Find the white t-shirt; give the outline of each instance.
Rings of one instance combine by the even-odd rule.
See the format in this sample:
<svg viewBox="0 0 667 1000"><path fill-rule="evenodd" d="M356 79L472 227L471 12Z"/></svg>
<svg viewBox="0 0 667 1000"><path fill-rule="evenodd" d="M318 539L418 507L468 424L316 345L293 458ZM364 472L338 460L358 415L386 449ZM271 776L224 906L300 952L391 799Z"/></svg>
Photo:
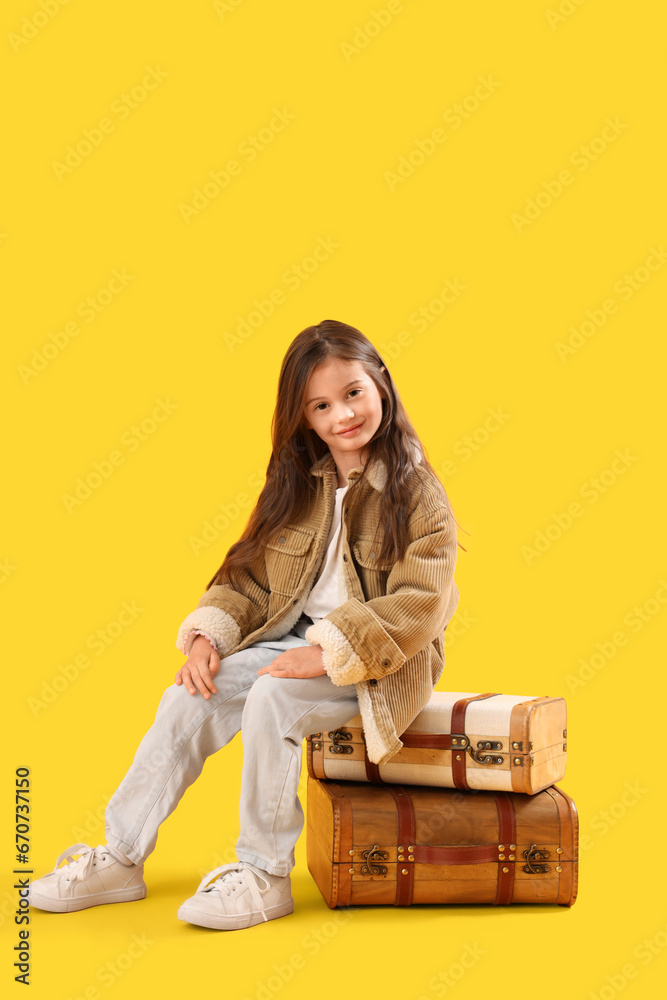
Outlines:
<svg viewBox="0 0 667 1000"><path fill-rule="evenodd" d="M327 544L327 550L324 562L319 575L311 590L303 609L303 613L309 616L315 622L326 616L329 612L340 605L337 567L342 515L342 505L348 486L336 488L335 508Z"/></svg>

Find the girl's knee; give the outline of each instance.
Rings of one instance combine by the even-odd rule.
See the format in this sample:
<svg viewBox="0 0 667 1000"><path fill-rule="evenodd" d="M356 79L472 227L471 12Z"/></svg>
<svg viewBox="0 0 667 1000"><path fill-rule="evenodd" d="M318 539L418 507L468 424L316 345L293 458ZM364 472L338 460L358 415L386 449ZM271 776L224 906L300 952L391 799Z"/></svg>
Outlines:
<svg viewBox="0 0 667 1000"><path fill-rule="evenodd" d="M178 685L174 683L165 689L160 702L158 710L158 716L173 715L182 719L185 715L196 714L200 709L203 713L210 711L210 703L212 699L205 699L199 691L192 695L188 691L185 685Z"/></svg>
<svg viewBox="0 0 667 1000"><path fill-rule="evenodd" d="M272 698L277 688L276 681L282 680L269 674L263 674L258 676L252 685L248 693L248 701L260 701Z"/></svg>
<svg viewBox="0 0 667 1000"><path fill-rule="evenodd" d="M286 691L285 684L286 678L278 677L267 674L259 675L248 692L245 709L246 715L250 712L275 715L283 702Z"/></svg>

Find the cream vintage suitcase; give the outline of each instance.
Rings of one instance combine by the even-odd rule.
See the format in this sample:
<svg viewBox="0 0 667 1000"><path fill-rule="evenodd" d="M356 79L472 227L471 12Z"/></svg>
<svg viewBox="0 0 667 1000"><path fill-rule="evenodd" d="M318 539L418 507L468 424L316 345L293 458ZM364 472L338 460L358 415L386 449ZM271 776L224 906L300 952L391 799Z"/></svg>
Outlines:
<svg viewBox="0 0 667 1000"><path fill-rule="evenodd" d="M386 764L374 765L367 756L360 713L338 730L307 736L307 763L309 775L314 778L381 783L404 783L465 789L481 789L534 794L562 779L565 772L567 746L566 735L566 705L563 697L506 695L499 693L436 692L400 738L404 746Z"/></svg>
<svg viewBox="0 0 667 1000"><path fill-rule="evenodd" d="M501 905L516 903L573 905L578 885L578 817L574 802L562 789L552 786L534 795L402 785L323 781L307 776L307 866L329 907L375 904L450 903Z"/></svg>

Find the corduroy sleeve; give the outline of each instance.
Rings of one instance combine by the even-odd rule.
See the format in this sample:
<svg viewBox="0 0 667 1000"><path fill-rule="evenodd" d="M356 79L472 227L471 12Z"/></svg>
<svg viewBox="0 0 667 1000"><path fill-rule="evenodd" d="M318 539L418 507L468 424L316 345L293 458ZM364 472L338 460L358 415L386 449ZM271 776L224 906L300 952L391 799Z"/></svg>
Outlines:
<svg viewBox="0 0 667 1000"><path fill-rule="evenodd" d="M310 644L323 646L323 667L334 683L340 686L380 678L397 670L444 630L458 603L458 590L454 581L456 557L456 526L448 506L442 506L425 514L422 510L411 520L408 547L402 559L394 564L387 579L386 595L362 602L355 598L346 601L306 630L305 637Z"/></svg>
<svg viewBox="0 0 667 1000"><path fill-rule="evenodd" d="M270 590L263 556L261 552L254 564L240 571L240 585L234 588L228 584L214 584L202 595L195 610L186 617L179 628L176 647L187 656L195 637L189 634L196 630L203 630L214 640L217 651L221 657L226 655L241 642L243 638L267 622Z"/></svg>

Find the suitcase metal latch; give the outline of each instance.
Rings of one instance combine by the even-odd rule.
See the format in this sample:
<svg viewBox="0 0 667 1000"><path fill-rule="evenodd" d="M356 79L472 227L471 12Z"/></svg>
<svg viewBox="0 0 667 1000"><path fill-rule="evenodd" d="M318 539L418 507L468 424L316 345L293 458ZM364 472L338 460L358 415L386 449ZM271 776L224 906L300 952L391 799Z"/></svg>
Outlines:
<svg viewBox="0 0 667 1000"><path fill-rule="evenodd" d="M522 852L527 864L523 867L524 872L532 874L549 872L550 868L545 864L537 864L536 862L543 861L549 857L549 852L543 849L541 850L537 849L537 845L533 843L528 850Z"/></svg>
<svg viewBox="0 0 667 1000"><path fill-rule="evenodd" d="M347 754L353 753L353 747L349 745L343 745L341 741L348 741L352 739L352 734L344 729L340 728L332 731L328 734L332 741L330 749L331 753L340 754L342 753Z"/></svg>
<svg viewBox="0 0 667 1000"><path fill-rule="evenodd" d="M503 756L496 756L484 753L485 750L502 750L502 741L478 741L477 746L477 751L473 752L470 747L470 754L475 761L482 764L503 764Z"/></svg>
<svg viewBox="0 0 667 1000"><path fill-rule="evenodd" d="M362 852L362 857L366 860L367 864L362 866L361 870L361 874L383 875L387 874L387 866L372 863L380 859L384 860L388 859L388 853L379 850L379 845L375 844L371 849Z"/></svg>
<svg viewBox="0 0 667 1000"><path fill-rule="evenodd" d="M464 749L469 753L472 759L481 764L503 764L503 757L485 753L485 751L492 750L502 750L502 741L496 741L486 740L477 742L477 750L473 750L468 735L457 733L451 733L451 745L452 749Z"/></svg>

